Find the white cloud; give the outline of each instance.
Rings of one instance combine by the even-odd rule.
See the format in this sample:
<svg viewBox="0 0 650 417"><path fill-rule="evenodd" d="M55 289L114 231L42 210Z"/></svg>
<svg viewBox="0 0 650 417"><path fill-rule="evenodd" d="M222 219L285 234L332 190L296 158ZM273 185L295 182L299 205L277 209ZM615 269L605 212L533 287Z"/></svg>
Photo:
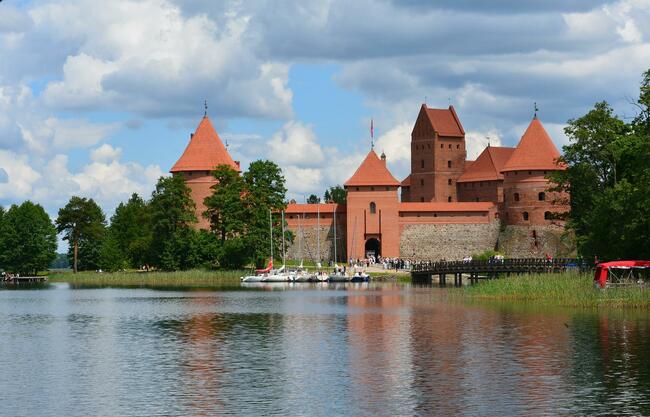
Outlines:
<svg viewBox="0 0 650 417"><path fill-rule="evenodd" d="M299 122L291 121L284 125L280 131L274 134L268 142L269 152L269 156L272 160L281 165L310 166L320 165L324 159L324 155L311 126L305 125Z"/></svg>
<svg viewBox="0 0 650 417"><path fill-rule="evenodd" d="M122 152L122 148L115 148L108 144L104 144L99 147L91 151L90 157L93 162L108 162L116 160L120 158Z"/></svg>
<svg viewBox="0 0 650 417"><path fill-rule="evenodd" d="M475 160L485 149L488 145L488 143L492 146L502 146L501 138L501 134L497 129L492 129L484 132L478 131L467 131L465 136L466 142L467 160Z"/></svg>

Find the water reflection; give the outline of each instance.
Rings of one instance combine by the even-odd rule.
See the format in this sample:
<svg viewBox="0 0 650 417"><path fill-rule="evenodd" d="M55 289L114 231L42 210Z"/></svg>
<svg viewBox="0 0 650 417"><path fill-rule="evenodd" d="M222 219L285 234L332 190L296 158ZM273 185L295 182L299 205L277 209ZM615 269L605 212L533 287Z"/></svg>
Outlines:
<svg viewBox="0 0 650 417"><path fill-rule="evenodd" d="M2 414L13 415L328 415L650 415L650 328L648 311L589 311L501 305L469 305L447 300L445 290L389 284L325 285L284 285L231 291L158 291L147 289L76 289L58 285L49 291L0 291L0 390L3 394Z"/></svg>

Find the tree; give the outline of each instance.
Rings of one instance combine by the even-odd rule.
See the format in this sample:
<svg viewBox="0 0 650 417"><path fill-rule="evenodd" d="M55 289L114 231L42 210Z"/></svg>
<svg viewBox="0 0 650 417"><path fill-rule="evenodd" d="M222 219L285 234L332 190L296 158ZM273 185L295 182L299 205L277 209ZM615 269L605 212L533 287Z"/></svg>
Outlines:
<svg viewBox="0 0 650 417"><path fill-rule="evenodd" d="M245 186L244 203L248 220L244 238L246 247L249 251L251 259L259 265L264 263L264 259L268 257L270 241L269 218L269 212L278 213L286 208L286 194L285 179L280 168L275 163L265 160L259 160L250 164L249 168L243 175ZM279 248L282 240L281 231L282 226L276 215L273 225L274 247ZM292 236L289 232L285 238L291 240Z"/></svg>
<svg viewBox="0 0 650 417"><path fill-rule="evenodd" d="M0 251L3 255L3 264L5 269L25 275L34 274L41 270L47 269L56 256L57 241L56 230L51 221L50 217L40 205L27 201L18 206L13 204L7 212L2 215L2 221L0 225Z"/></svg>
<svg viewBox="0 0 650 417"><path fill-rule="evenodd" d="M320 198L317 196L313 194L311 194L307 199L307 204L316 204L320 203Z"/></svg>
<svg viewBox="0 0 650 417"><path fill-rule="evenodd" d="M101 240L104 234L106 221L104 213L94 200L73 196L65 206L59 210L56 222L56 228L59 233L64 233L64 240L67 240L71 246L69 251L69 255L72 259L73 269L75 273L80 269L97 269ZM80 258L83 262L79 265Z"/></svg>
<svg viewBox="0 0 650 417"><path fill-rule="evenodd" d="M332 202L338 204L346 204L347 196L347 192L341 185L337 185L332 187L325 191L324 197L324 201L328 203Z"/></svg>
<svg viewBox="0 0 650 417"><path fill-rule="evenodd" d="M134 193L130 198L126 204L120 203L116 209L114 214L111 218L110 233L127 260L128 265L134 268L138 268L150 261L150 248L152 239L151 220L151 215L149 206L138 194Z"/></svg>
<svg viewBox="0 0 650 417"><path fill-rule="evenodd" d="M112 272L124 269L129 264L123 252L119 242L113 231L109 229L103 240L99 251L98 264L99 268L105 271Z"/></svg>
<svg viewBox="0 0 650 417"><path fill-rule="evenodd" d="M579 251L585 257L597 256L601 259L634 258L643 259L650 256L650 245L646 244L650 236L650 155L650 126L648 109L650 105L650 71L646 71L642 83L640 96L638 101L641 112L633 121L627 123L615 116L612 108L605 102L598 103L584 116L570 121L565 131L570 140L569 144L563 147L564 153L560 160L567 165L567 170L555 172L548 177L557 184L556 190L570 192L570 211L567 227L575 232Z"/></svg>
<svg viewBox="0 0 650 417"><path fill-rule="evenodd" d="M191 197L190 191L181 175L175 174L169 177L161 177L158 181L150 201L152 228L152 258L153 264L165 270L187 269L197 265L196 249L197 233L192 227L197 220L194 214L195 205Z"/></svg>
<svg viewBox="0 0 650 417"><path fill-rule="evenodd" d="M238 172L228 165L220 165L213 171L213 175L217 182L212 188L212 194L205 199L204 203L207 209L203 214L206 218L210 220L211 230L219 237L221 244L224 244L227 238L233 238L242 234L245 228L247 219L243 198L245 184L243 179Z"/></svg>

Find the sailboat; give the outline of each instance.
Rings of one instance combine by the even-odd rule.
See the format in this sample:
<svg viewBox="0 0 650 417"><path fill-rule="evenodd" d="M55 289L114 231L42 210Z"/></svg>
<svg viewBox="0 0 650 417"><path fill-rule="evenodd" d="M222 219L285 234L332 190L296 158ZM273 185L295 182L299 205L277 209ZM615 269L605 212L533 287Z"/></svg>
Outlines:
<svg viewBox="0 0 650 417"><path fill-rule="evenodd" d="M262 278L260 282L290 282L294 280L294 274L286 270L286 264L285 237L284 210L281 214L282 218L282 252L283 263L282 267L277 270L273 271L273 270L267 275ZM272 235L272 224L271 226L271 237Z"/></svg>
<svg viewBox="0 0 650 417"><path fill-rule="evenodd" d="M267 267L263 269L256 270L254 275L245 276L240 278L241 282L249 283L256 282L278 282L274 280L276 276L284 270L284 265L278 270L273 270L273 238L272 217L272 213L270 209L269 212L270 236L270 242L271 256L268 263Z"/></svg>

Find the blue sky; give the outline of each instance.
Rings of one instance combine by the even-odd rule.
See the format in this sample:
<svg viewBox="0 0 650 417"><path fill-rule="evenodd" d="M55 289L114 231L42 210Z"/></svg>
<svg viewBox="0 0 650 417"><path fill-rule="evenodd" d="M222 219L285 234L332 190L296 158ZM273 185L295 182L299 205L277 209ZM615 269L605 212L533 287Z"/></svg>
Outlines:
<svg viewBox="0 0 650 417"><path fill-rule="evenodd" d="M312 1L290 0L221 1L201 0L117 0L109 2L86 0L4 1L0 2L0 204L5 206L29 199L42 204L53 217L73 194L95 198L110 217L116 205L134 192L149 196L155 183L179 157L203 113L203 100L208 100L208 112L222 138L228 141L231 154L245 166L255 159L268 158L282 165L291 197L300 200L310 193L322 194L326 187L341 183L352 174L369 149L369 120L374 117L377 150L386 152L390 168L398 179L408 175L410 131L424 98L431 107L454 105L467 133L468 158L476 157L490 136L492 145L514 146L530 120L536 101L540 117L559 148L568 141L562 132L567 120L583 115L597 101L608 100L621 116L632 117L641 74L650 67L650 0L436 1L398 0Z"/></svg>

